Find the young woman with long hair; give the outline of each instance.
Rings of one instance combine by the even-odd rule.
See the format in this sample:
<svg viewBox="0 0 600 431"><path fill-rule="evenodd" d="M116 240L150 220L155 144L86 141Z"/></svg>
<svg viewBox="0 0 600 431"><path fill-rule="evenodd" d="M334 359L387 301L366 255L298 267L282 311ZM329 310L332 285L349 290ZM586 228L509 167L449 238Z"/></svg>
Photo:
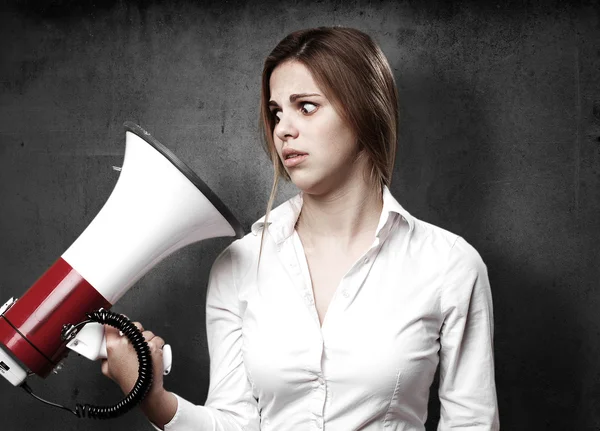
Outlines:
<svg viewBox="0 0 600 431"><path fill-rule="evenodd" d="M232 243L214 262L209 281L206 316L211 367L209 391L205 406L197 406L163 388L161 348L165 341L149 331L143 331L153 353L156 379L141 408L157 428L174 431L203 430L424 430L430 387L439 364L441 417L438 429L495 430L499 429L494 377L492 300L486 268L477 251L459 236L415 218L400 205L389 191L396 152L398 109L396 84L385 56L370 37L355 29L335 27L300 30L285 37L266 59L263 71L260 115L266 149L274 165L274 182L265 217L253 224L250 234ZM102 370L127 392L135 383L137 362L128 342L107 328L108 357ZM292 180L300 194L272 210L279 179Z"/></svg>

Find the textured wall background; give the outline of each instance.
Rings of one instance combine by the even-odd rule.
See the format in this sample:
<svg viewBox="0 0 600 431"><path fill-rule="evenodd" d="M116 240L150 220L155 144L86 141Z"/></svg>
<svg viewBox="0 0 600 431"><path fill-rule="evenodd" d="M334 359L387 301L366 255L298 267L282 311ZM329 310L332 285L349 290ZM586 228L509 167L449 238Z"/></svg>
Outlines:
<svg viewBox="0 0 600 431"><path fill-rule="evenodd" d="M0 302L22 294L77 237L101 208L115 184L124 151L124 120L138 122L194 169L230 207L246 229L264 212L271 181L271 167L259 144L257 125L259 77L264 57L290 30L321 25L351 25L369 33L379 42L392 65L401 95L401 130L393 193L412 214L462 235L478 249L488 265L495 305L497 381L502 427L506 430L600 430L600 244L600 8L597 2L465 2L397 1L244 2L45 1L4 2L0 15ZM196 403L203 403L209 383L204 320L204 291L211 262L230 241L220 238L193 245L174 254L151 271L114 307L165 337L174 348L174 370L167 380L168 387ZM110 423L82 421L38 403L22 391L0 381L0 429L7 430L151 429L138 411ZM61 373L44 380L34 378L30 384L43 397L73 406L76 401L108 404L120 398L119 389L100 374L99 365L72 355ZM439 414L434 390L428 428L433 431ZM290 186L282 188L279 202L295 193Z"/></svg>

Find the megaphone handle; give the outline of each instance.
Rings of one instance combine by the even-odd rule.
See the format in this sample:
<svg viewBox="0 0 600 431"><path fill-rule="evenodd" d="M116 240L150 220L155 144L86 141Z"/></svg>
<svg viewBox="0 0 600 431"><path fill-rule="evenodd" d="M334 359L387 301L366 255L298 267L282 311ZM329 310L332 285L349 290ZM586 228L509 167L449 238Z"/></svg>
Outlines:
<svg viewBox="0 0 600 431"><path fill-rule="evenodd" d="M95 322L90 322L85 325L67 345L67 347L74 351L91 360L103 359L107 358L106 341L103 324ZM168 376L172 367L172 350L170 345L166 344L163 348L163 374Z"/></svg>

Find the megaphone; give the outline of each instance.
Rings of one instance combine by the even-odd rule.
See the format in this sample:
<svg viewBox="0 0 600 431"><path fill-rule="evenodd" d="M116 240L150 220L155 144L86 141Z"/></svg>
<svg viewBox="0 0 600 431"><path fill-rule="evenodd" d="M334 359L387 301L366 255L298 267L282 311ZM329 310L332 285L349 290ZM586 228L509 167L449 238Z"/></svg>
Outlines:
<svg viewBox="0 0 600 431"><path fill-rule="evenodd" d="M26 386L25 379L32 373L44 378L58 365L71 349L91 359L106 357L103 324L122 325L121 329L132 341L141 345L138 355L142 367L143 337L128 319L108 311L131 286L160 261L182 247L205 239L226 236L243 237L243 229L231 212L200 178L167 148L136 124L125 122L126 146L124 159L118 181L104 206L89 225L55 263L18 300L10 299L0 310L0 374L15 386ZM95 416L87 404L85 409L79 408L77 415ZM165 356L166 372L170 367L169 358ZM144 395L136 395L136 404ZM95 417L104 417L101 412Z"/></svg>

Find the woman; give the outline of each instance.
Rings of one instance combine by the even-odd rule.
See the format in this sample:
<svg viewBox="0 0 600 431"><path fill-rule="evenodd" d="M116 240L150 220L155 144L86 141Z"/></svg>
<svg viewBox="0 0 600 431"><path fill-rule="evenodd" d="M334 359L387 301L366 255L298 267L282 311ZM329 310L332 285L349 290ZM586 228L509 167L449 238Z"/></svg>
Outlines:
<svg viewBox="0 0 600 431"><path fill-rule="evenodd" d="M397 95L393 76L385 57L371 38L358 30L337 27L304 30L290 34L271 53L265 63L262 82L261 117L267 149L275 167L275 179L266 216L253 225L251 233L230 245L216 260L211 272L207 297L207 328L211 364L209 393L205 406L197 406L163 389L161 348L165 342L150 331L143 331L153 353L156 380L141 408L156 427L167 430L304 430L308 429L353 430L425 430L429 389L439 362L441 414L439 429L497 430L498 420L494 378L492 302L486 268L477 252L464 239L413 217L395 200L388 189L394 164L397 127ZM102 370L128 392L135 382L137 366L135 356L127 342L110 328L107 336L108 358ZM301 193L270 212L279 177L292 180Z"/></svg>

